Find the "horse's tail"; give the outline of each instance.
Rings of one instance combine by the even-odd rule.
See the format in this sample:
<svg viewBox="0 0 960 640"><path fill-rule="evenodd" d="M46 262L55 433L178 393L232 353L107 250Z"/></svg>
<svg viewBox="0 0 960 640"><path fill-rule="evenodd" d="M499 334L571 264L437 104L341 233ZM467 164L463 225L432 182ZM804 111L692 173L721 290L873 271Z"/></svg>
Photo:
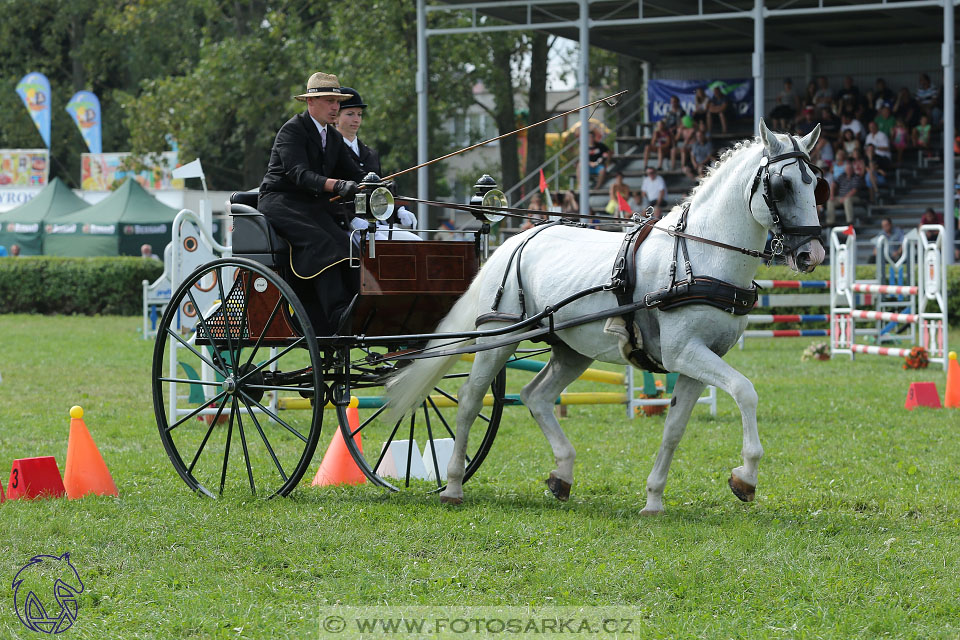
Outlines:
<svg viewBox="0 0 960 640"><path fill-rule="evenodd" d="M419 359L395 373L387 380L385 392L387 398L388 408L386 420L388 424L393 424L407 414L423 401L429 392L459 359L460 355L447 356ZM436 333L461 333L473 330L479 313L479 294L482 271L474 279L470 286L436 328ZM451 339L431 339L426 346L428 350L438 345L451 344ZM476 339L470 339L450 345L454 347L473 345Z"/></svg>

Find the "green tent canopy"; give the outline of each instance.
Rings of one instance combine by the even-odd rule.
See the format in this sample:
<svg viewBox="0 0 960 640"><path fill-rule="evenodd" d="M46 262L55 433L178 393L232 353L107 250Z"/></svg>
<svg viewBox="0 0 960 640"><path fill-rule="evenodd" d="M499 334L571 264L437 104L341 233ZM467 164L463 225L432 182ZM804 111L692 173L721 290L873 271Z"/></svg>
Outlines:
<svg viewBox="0 0 960 640"><path fill-rule="evenodd" d="M163 255L163 248L170 242L173 220L179 211L161 203L147 192L134 180L128 179L110 195L100 202L85 209L58 219L56 225L45 225L44 252L48 255L71 256L107 256L124 255L139 256L141 244L150 244L155 254Z"/></svg>
<svg viewBox="0 0 960 640"><path fill-rule="evenodd" d="M15 243L21 247L21 255L39 255L43 253L43 233L45 225L57 223L60 218L91 206L87 202L77 196L59 178L55 178L29 201L7 212L0 214L0 244L8 248Z"/></svg>

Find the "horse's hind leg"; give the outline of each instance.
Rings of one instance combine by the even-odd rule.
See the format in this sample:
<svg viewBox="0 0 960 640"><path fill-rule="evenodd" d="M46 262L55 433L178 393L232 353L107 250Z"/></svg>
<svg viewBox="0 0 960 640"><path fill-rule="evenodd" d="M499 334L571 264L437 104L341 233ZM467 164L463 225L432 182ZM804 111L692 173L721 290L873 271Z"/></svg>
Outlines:
<svg viewBox="0 0 960 640"><path fill-rule="evenodd" d="M494 378L518 345L510 345L502 348L478 352L470 373L463 385L459 388L456 419L457 425L454 449L447 467L447 485L440 495L441 503L461 504L463 497L462 483L465 472L465 462L470 428L481 410L484 396Z"/></svg>
<svg viewBox="0 0 960 640"><path fill-rule="evenodd" d="M592 362L591 358L581 355L562 343L554 346L549 363L521 390L521 399L541 428L553 451L556 465L546 482L549 489L557 499L564 501L568 499L573 480L573 465L575 457L575 450L565 435L556 418L553 409L556 399L568 385L578 378Z"/></svg>
<svg viewBox="0 0 960 640"><path fill-rule="evenodd" d="M647 502L640 515L657 515L663 512L662 497L669 470L675 450L684 434L690 416L705 385L699 381L684 375L680 375L674 387L671 405L665 420L662 443L657 455L653 468L647 479Z"/></svg>

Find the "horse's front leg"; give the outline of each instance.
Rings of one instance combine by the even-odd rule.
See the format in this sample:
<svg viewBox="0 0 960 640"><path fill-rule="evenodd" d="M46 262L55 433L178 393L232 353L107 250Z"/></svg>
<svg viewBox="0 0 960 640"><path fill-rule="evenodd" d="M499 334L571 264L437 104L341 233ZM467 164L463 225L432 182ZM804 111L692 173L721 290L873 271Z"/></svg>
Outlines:
<svg viewBox="0 0 960 640"><path fill-rule="evenodd" d="M457 424L454 448L447 469L447 485L440 495L441 502L452 504L461 504L463 499L463 480L465 473L465 461L470 429L482 408L484 396L491 383L506 361L516 349L517 344L477 353L470 373L463 385L459 388L456 420Z"/></svg>
<svg viewBox="0 0 960 640"><path fill-rule="evenodd" d="M665 366L695 378L705 384L713 385L725 391L735 400L741 413L743 429L743 440L742 451L743 465L733 469L728 484L735 495L741 500L746 502L754 500L758 476L758 465L763 453L758 434L756 414L758 397L753 384L744 376L707 347L701 345L688 345L683 348L681 357L668 364L665 356Z"/></svg>
<svg viewBox="0 0 960 640"><path fill-rule="evenodd" d="M663 513L662 497L674 452L684 433L691 414L705 385L701 382L685 375L680 375L673 390L671 406L666 417L662 442L656 460L647 480L647 502L640 515L648 516Z"/></svg>

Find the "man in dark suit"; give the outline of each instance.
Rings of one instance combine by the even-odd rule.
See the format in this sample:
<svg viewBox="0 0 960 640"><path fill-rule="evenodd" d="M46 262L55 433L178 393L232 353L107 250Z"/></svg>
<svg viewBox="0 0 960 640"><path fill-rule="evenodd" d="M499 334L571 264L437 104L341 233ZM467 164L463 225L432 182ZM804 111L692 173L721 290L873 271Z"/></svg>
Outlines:
<svg viewBox="0 0 960 640"><path fill-rule="evenodd" d="M345 221L336 204L329 202L334 195L346 200L352 200L365 173L358 165L355 158L334 126L342 101L350 97L342 92L337 76L318 72L309 77L306 93L294 97L307 103L307 110L293 117L282 126L275 139L266 173L260 187L258 208L291 246L290 265L295 280L310 281L319 309L305 301L318 334L328 335L336 331L355 290L349 263L349 237L344 229ZM304 286L295 286L299 293Z"/></svg>

